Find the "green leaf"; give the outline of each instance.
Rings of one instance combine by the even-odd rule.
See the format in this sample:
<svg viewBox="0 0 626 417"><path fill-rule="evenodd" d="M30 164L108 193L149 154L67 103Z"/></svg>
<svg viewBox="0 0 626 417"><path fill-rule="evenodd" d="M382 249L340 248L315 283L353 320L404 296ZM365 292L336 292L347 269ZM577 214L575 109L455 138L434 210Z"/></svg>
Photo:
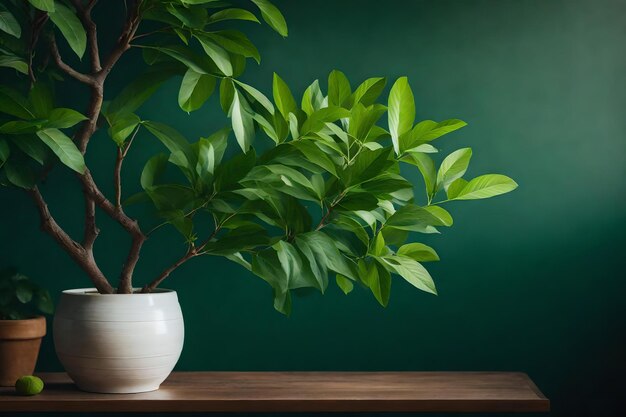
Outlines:
<svg viewBox="0 0 626 417"><path fill-rule="evenodd" d="M109 105L106 113L109 115L117 113L131 113L138 109L166 80L181 72L182 65L175 63L164 63L155 65L151 67L123 89Z"/></svg>
<svg viewBox="0 0 626 417"><path fill-rule="evenodd" d="M223 48L230 52L246 57L251 57L259 64L261 59L257 49L251 41L242 32L233 30L226 30L224 31L219 31L205 34L205 36L212 40Z"/></svg>
<svg viewBox="0 0 626 417"><path fill-rule="evenodd" d="M185 111L190 112L199 109L214 91L216 84L216 78L210 75L198 73L191 69L188 69L184 76L179 90L178 99L179 106Z"/></svg>
<svg viewBox="0 0 626 417"><path fill-rule="evenodd" d="M37 309L43 313L48 314L53 314L54 310L54 305L51 297L48 291L43 289L38 289L35 293L35 300Z"/></svg>
<svg viewBox="0 0 626 417"><path fill-rule="evenodd" d="M459 129L467 125L467 123L458 119L448 119L450 120L445 120L439 123L429 120L422 121L414 126L410 135L410 147L417 142L422 142L431 141L446 134Z"/></svg>
<svg viewBox="0 0 626 417"><path fill-rule="evenodd" d="M271 102L265 95L255 88L249 85L244 83L237 80L232 80L240 86L258 102L262 106L271 114L273 115L275 112L274 106Z"/></svg>
<svg viewBox="0 0 626 417"><path fill-rule="evenodd" d="M40 164L43 165L47 156L47 148L42 142L39 138L33 135L26 135L22 136L15 136L11 138L14 144L21 150L26 154L35 160ZM0 156L0 162L2 159Z"/></svg>
<svg viewBox="0 0 626 417"><path fill-rule="evenodd" d="M283 116L286 121L289 117L289 113L293 113L297 112L297 106L294 98L289 88L285 82L277 75L279 74L274 73L273 82L273 97L277 107L280 112Z"/></svg>
<svg viewBox="0 0 626 417"><path fill-rule="evenodd" d="M37 132L37 136L55 153L62 163L77 172L83 174L86 168L83 156L71 139L58 129L53 128L49 128Z"/></svg>
<svg viewBox="0 0 626 417"><path fill-rule="evenodd" d="M188 8L182 7L177 7L171 3L166 6L166 10L173 16L177 18L184 26L198 29L202 29L207 22L207 12L205 8L199 7Z"/></svg>
<svg viewBox="0 0 626 417"><path fill-rule="evenodd" d="M62 129L71 127L77 124L82 121L89 119L80 113L72 109L66 108L54 108L50 113L48 117L48 122L44 125L49 128L55 128Z"/></svg>
<svg viewBox="0 0 626 417"><path fill-rule="evenodd" d="M241 153L224 163L220 164L216 170L215 179L215 187L217 191L229 189L247 175L256 162L256 155L253 148L251 147L249 152L245 153Z"/></svg>
<svg viewBox="0 0 626 417"><path fill-rule="evenodd" d="M338 176L335 165L331 159L312 141L303 139L303 140L288 142L300 151L308 160L336 177Z"/></svg>
<svg viewBox="0 0 626 417"><path fill-rule="evenodd" d="M230 8L215 12L209 17L208 22L209 24L221 21L228 20L238 20L251 21L255 22L260 23L256 16L248 10L237 8Z"/></svg>
<svg viewBox="0 0 626 417"><path fill-rule="evenodd" d="M230 116L235 92L235 90L232 79L228 78L223 78L220 83L220 104L222 108L223 112Z"/></svg>
<svg viewBox="0 0 626 417"><path fill-rule="evenodd" d="M8 144L5 139L0 139L0 167L7 161L10 155L10 148Z"/></svg>
<svg viewBox="0 0 626 417"><path fill-rule="evenodd" d="M366 80L361 84L357 88L348 101L352 106L360 103L366 107L373 104L383 91L386 84L386 79L381 77L374 77Z"/></svg>
<svg viewBox="0 0 626 417"><path fill-rule="evenodd" d="M458 178L450 184L446 192L447 192L447 198L450 200L455 199L468 183L468 181L462 178Z"/></svg>
<svg viewBox="0 0 626 417"><path fill-rule="evenodd" d="M429 246L421 243L410 243L404 245L399 248L397 254L399 255L408 257L416 261L422 262L433 261L440 261L439 257L435 250Z"/></svg>
<svg viewBox="0 0 626 417"><path fill-rule="evenodd" d="M174 153L187 150L188 143L182 135L174 129L162 123L151 121L145 121L141 124L148 129L153 135L163 143L170 152Z"/></svg>
<svg viewBox="0 0 626 417"><path fill-rule="evenodd" d="M422 175L425 185L428 202L429 204L435 192L437 172L433 160L427 155L423 153L411 153L402 158L402 161L416 166Z"/></svg>
<svg viewBox="0 0 626 417"><path fill-rule="evenodd" d="M126 113L124 114L118 114L112 119L112 123L108 130L109 135L118 146L122 146L126 139L128 138L141 122L140 118L135 113Z"/></svg>
<svg viewBox="0 0 626 417"><path fill-rule="evenodd" d="M343 72L337 70L333 70L329 75L328 82L328 101L330 105L342 106L345 101L350 97L351 93L351 87L349 81Z"/></svg>
<svg viewBox="0 0 626 417"><path fill-rule="evenodd" d="M211 74L218 71L214 71L206 57L198 55L194 51L187 47L179 45L173 45L169 46L154 47L150 46L144 46L144 48L158 51L167 55L183 64L188 68L192 69L197 72L203 74Z"/></svg>
<svg viewBox="0 0 626 417"><path fill-rule="evenodd" d="M321 108L324 100L324 97L319 86L319 81L315 80L305 91L302 98L301 102L301 106L305 113L309 116Z"/></svg>
<svg viewBox="0 0 626 417"><path fill-rule="evenodd" d="M54 103L53 94L49 86L40 81L35 83L29 92L28 99L30 103L32 110L37 117L43 118L47 118L54 107Z"/></svg>
<svg viewBox="0 0 626 417"><path fill-rule="evenodd" d="M27 189L31 189L35 185L36 179L34 172L25 164L13 162L12 160L8 160L3 164L4 171L10 183L19 187Z"/></svg>
<svg viewBox="0 0 626 417"><path fill-rule="evenodd" d="M2 55L0 58L0 67L12 68L23 74L28 74L28 65L26 61L14 55Z"/></svg>
<svg viewBox="0 0 626 417"><path fill-rule="evenodd" d="M472 154L472 150L469 148L463 148L453 152L443 160L437 174L437 185L436 190L444 189L447 190L450 183L464 175L468 167Z"/></svg>
<svg viewBox="0 0 626 417"><path fill-rule="evenodd" d="M353 282L347 278L339 274L337 275L336 276L336 281L337 285L346 295L350 293L353 290L354 286Z"/></svg>
<svg viewBox="0 0 626 417"><path fill-rule="evenodd" d="M57 2L55 6L55 11L48 14L53 23L57 26L73 51L82 59L86 48L86 32L75 12L62 4Z"/></svg>
<svg viewBox="0 0 626 417"><path fill-rule="evenodd" d="M390 269L395 273L399 275L412 285L417 288L428 293L437 294L436 288L431 276L425 268L418 262L406 256L389 256L380 258L386 265Z"/></svg>
<svg viewBox="0 0 626 417"><path fill-rule="evenodd" d="M16 283L15 294L17 299L23 304L29 303L33 297L33 289L31 285L27 280L21 280Z"/></svg>
<svg viewBox="0 0 626 417"><path fill-rule="evenodd" d="M311 264L315 262L318 266L320 275L327 275L326 268L344 276L353 279L357 278L354 272L350 267L347 260L339 251L334 241L328 235L321 231L314 231L300 234L296 238L295 242L298 247L305 255ZM322 279L327 280L327 278Z"/></svg>
<svg viewBox="0 0 626 417"><path fill-rule="evenodd" d="M396 154L399 155L402 149L400 142L400 137L412 129L415 117L415 106L414 97L408 82L407 77L400 77L394 84L389 94L388 107L388 119L389 129Z"/></svg>
<svg viewBox="0 0 626 417"><path fill-rule="evenodd" d="M486 174L472 179L458 194L454 199L457 200L468 200L489 198L512 191L518 187L518 184L513 180L505 175L495 174Z"/></svg>
<svg viewBox="0 0 626 417"><path fill-rule="evenodd" d="M326 123L333 122L350 115L350 113L347 109L335 106L328 106L320 109L311 114L303 124L301 134L305 135L309 133L318 131L325 127Z"/></svg>
<svg viewBox="0 0 626 417"><path fill-rule="evenodd" d="M29 103L20 93L6 86L0 86L0 113L5 113L23 119L30 119L36 117L29 108Z"/></svg>
<svg viewBox="0 0 626 417"><path fill-rule="evenodd" d="M402 230L421 232L427 231L427 226L451 226L453 222L452 218L446 210L437 206L420 207L412 204L409 204L400 208L391 216L386 220L385 227L391 227Z"/></svg>
<svg viewBox="0 0 626 417"><path fill-rule="evenodd" d="M391 280L390 273L381 265L377 262L371 262L367 269L366 275L364 279L376 299L383 307L387 307L390 298Z"/></svg>
<svg viewBox="0 0 626 417"><path fill-rule="evenodd" d="M155 184L155 179L159 177L165 171L168 159L167 155L163 154L158 154L148 160L143 169L140 182L141 186L145 190L152 188Z"/></svg>
<svg viewBox="0 0 626 417"><path fill-rule="evenodd" d="M222 73L227 76L233 76L233 67L230 58L229 54L221 47L209 39L203 36L196 36L205 52L211 59Z"/></svg>
<svg viewBox="0 0 626 417"><path fill-rule="evenodd" d="M283 37L288 37L288 28L285 20L282 14L270 1L266 0L252 0L260 10L263 18L266 22L271 27Z"/></svg>
<svg viewBox="0 0 626 417"><path fill-rule="evenodd" d="M13 15L4 5L5 4L0 4L0 30L14 37L19 39L21 36L21 28L18 22Z"/></svg>
<svg viewBox="0 0 626 417"><path fill-rule="evenodd" d="M238 143L244 152L248 151L253 140L255 132L254 127L254 123L252 115L246 108L247 103L245 102L245 98L236 90L233 100L231 119L233 130Z"/></svg>
<svg viewBox="0 0 626 417"><path fill-rule="evenodd" d="M42 10L45 12L54 12L55 8L54 7L54 0L28 0L29 3L33 5L36 9Z"/></svg>

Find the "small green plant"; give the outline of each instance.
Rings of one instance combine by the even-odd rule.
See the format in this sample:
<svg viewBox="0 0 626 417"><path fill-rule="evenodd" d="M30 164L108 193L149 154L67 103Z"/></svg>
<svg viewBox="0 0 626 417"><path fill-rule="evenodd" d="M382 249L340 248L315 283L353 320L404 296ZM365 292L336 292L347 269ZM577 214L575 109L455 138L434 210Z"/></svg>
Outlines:
<svg viewBox="0 0 626 417"><path fill-rule="evenodd" d="M5 269L0 271L0 320L18 320L31 318L41 313L46 314L52 314L54 309L52 300L48 291L38 286L27 277L19 273L12 269Z"/></svg>
<svg viewBox="0 0 626 417"><path fill-rule="evenodd" d="M98 1L31 0L2 4L0 65L16 70L19 80L0 86L0 183L25 189L39 211L42 229L53 237L91 279L100 293L133 293L133 273L145 241L170 224L185 238L180 257L141 289L149 293L183 263L197 257L220 256L238 263L273 287L275 309L289 314L292 290L309 287L325 292L331 275L346 294L358 283L370 290L381 305L388 305L393 274L426 292L436 293L434 281L421 263L440 259L433 248L413 240L416 233L438 233L438 228L452 226L452 216L441 206L452 201L483 199L510 192L518 186L511 178L495 173L464 179L473 152L468 148L458 149L436 163L435 140L467 125L459 119L417 121L414 97L406 77L396 79L386 100L379 100L388 81L381 77L368 78L354 87L341 71L330 72L325 94L318 80L313 81L298 101L282 78L274 74L272 100L256 88L239 80L249 58L260 63L260 52L242 31L227 27L234 20L260 23L259 17L283 37L288 35L287 25L281 12L267 0L244 2L252 11L215 0L128 0L123 28L108 55L102 54L92 15ZM200 109L212 94L218 94L221 107L231 120L231 125L192 142L171 127L142 116L141 107L166 80L179 77L178 105L187 113ZM54 218L39 185L57 161L74 171L84 195L84 230L81 237L71 236ZM101 270L93 252L99 232L97 216L108 216L130 235L131 244L115 288ZM84 161L90 139L104 131L110 137L111 152L115 153L113 194L106 196ZM122 191L123 162L135 143L157 138L168 152L150 157L139 180L143 191L129 196ZM121 57L129 51L142 54L146 70L115 96L105 93L105 81ZM64 83L63 76L83 84L89 105L85 114L55 104L54 86ZM128 206L140 202L151 204L158 221L136 220ZM425 192L414 195L414 186L406 177L411 171L422 174ZM57 39L65 38L66 50L61 52Z"/></svg>

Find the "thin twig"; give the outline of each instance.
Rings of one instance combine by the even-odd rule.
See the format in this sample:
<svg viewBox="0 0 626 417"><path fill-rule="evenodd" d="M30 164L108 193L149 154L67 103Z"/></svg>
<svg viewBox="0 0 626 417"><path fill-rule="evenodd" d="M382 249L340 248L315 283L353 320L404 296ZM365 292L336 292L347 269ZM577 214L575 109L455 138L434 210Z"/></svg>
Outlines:
<svg viewBox="0 0 626 417"><path fill-rule="evenodd" d="M91 76L81 73L77 71L65 63L62 59L60 55L56 41L54 35L51 38L50 51L55 62L58 67L64 72L68 75L85 84L92 86L96 84L95 79Z"/></svg>

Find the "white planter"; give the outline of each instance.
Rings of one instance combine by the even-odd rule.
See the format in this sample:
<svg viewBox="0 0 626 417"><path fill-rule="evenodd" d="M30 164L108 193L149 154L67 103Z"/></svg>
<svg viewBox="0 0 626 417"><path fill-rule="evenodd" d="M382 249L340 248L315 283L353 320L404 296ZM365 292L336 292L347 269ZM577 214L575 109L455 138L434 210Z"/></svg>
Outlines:
<svg viewBox="0 0 626 417"><path fill-rule="evenodd" d="M149 294L128 294L100 295L92 288L64 290L57 307L53 325L54 341L57 354L67 373L81 390L104 393L135 393L157 390L173 369L181 354L184 338L184 323L176 292L168 290L159 290Z"/></svg>

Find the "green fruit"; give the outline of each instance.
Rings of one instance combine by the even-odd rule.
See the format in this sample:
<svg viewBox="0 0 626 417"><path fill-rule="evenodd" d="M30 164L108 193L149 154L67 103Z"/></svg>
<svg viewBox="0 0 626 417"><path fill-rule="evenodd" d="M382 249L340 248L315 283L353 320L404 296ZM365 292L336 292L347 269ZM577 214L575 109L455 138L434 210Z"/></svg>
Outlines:
<svg viewBox="0 0 626 417"><path fill-rule="evenodd" d="M44 386L43 381L39 378L35 376L23 376L18 379L15 384L15 389L18 394L27 396L39 394L43 390Z"/></svg>

